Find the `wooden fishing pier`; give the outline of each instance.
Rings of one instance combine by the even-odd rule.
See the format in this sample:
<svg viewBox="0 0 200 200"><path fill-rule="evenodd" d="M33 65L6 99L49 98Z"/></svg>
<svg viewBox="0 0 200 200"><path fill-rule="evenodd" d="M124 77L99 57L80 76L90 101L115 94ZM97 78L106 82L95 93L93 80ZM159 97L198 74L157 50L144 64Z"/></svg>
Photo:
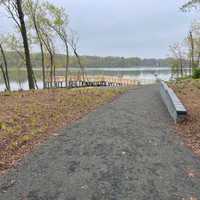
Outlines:
<svg viewBox="0 0 200 200"><path fill-rule="evenodd" d="M76 77L71 76L67 82L66 84L65 77L63 76L56 76L55 79L53 79L52 83L50 80L46 81L46 88L71 88L90 87L116 87L131 86L136 85L139 83L135 80L126 79L119 77L105 76L101 77L95 76L87 76L86 80L77 80Z"/></svg>

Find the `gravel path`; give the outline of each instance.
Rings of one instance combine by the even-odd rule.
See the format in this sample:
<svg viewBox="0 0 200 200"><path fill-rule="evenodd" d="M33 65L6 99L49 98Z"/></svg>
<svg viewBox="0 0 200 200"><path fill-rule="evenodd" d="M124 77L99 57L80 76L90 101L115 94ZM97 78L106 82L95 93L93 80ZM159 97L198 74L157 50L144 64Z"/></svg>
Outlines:
<svg viewBox="0 0 200 200"><path fill-rule="evenodd" d="M12 170L5 176L0 178L0 200L112 200L196 200L200 199L200 160L191 153L183 144L174 131L173 123L160 99L159 92L159 87L156 85L151 85L130 90L129 92L113 102L104 106L93 112L68 128L64 129L60 135L56 137L52 137L48 142L42 145L30 155L25 158L17 168Z"/></svg>

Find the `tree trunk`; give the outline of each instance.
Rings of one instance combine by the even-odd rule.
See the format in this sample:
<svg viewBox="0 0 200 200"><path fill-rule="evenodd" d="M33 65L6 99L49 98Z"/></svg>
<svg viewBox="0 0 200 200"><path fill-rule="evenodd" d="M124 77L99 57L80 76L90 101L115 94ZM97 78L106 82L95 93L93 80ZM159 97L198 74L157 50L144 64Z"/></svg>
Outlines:
<svg viewBox="0 0 200 200"><path fill-rule="evenodd" d="M54 83L55 85L56 73L56 67L54 61L54 53L52 56L53 61L52 59L53 63L52 61L53 67L53 75Z"/></svg>
<svg viewBox="0 0 200 200"><path fill-rule="evenodd" d="M85 80L85 78L84 67L82 66L80 58L77 52L76 53L76 49L74 49L74 53L78 61L79 65L81 69L83 80L84 82Z"/></svg>
<svg viewBox="0 0 200 200"><path fill-rule="evenodd" d="M40 35L40 31L39 31L35 16L34 14L33 16L33 22L34 26L37 36L40 46L41 54L42 69L42 74L43 86L44 90L46 88L45 79L46 79L45 76L45 68L44 53L43 45Z"/></svg>
<svg viewBox="0 0 200 200"><path fill-rule="evenodd" d="M189 75L192 76L192 62L190 57L189 62Z"/></svg>
<svg viewBox="0 0 200 200"><path fill-rule="evenodd" d="M0 64L0 68L2 72L3 77L6 88L6 90L9 90L8 87L7 81L6 74L3 67L3 64Z"/></svg>
<svg viewBox="0 0 200 200"><path fill-rule="evenodd" d="M181 72L180 70L181 74L181 77L183 77L183 65L182 58L180 58L180 68Z"/></svg>
<svg viewBox="0 0 200 200"><path fill-rule="evenodd" d="M53 62L54 64L53 58L53 54L50 52L49 51L50 57L50 74L51 88L53 85ZM55 81L55 80L54 79L54 81Z"/></svg>
<svg viewBox="0 0 200 200"><path fill-rule="evenodd" d="M69 48L67 43L65 44L66 48L66 65L65 78L66 88L68 85L68 77L69 63Z"/></svg>
<svg viewBox="0 0 200 200"><path fill-rule="evenodd" d="M1 44L0 43L0 48L4 63L5 69L5 76L6 80L5 81L7 82L5 82L7 90L11 91L10 90L10 82L8 72L8 68L7 61L3 48ZM3 65L2 68L3 70Z"/></svg>
<svg viewBox="0 0 200 200"><path fill-rule="evenodd" d="M199 67L200 59L200 51L198 54L197 67Z"/></svg>
<svg viewBox="0 0 200 200"><path fill-rule="evenodd" d="M196 67L195 66L194 57L194 44L193 35L191 31L190 31L189 35L190 34L191 50L191 63L192 61L191 65L192 63L192 68Z"/></svg>
<svg viewBox="0 0 200 200"><path fill-rule="evenodd" d="M16 0L17 11L18 13L20 24L20 31L22 36L24 48L26 64L27 74L28 81L29 87L29 89L35 89L35 85L34 82L32 66L31 61L30 55L29 46L28 40L26 27L24 19L24 14L22 8L22 0Z"/></svg>
<svg viewBox="0 0 200 200"><path fill-rule="evenodd" d="M46 80L45 67L44 54L43 45L41 41L40 43L41 54L42 68L42 72L43 84L43 88L46 88L46 84L45 81L46 81L45 78Z"/></svg>

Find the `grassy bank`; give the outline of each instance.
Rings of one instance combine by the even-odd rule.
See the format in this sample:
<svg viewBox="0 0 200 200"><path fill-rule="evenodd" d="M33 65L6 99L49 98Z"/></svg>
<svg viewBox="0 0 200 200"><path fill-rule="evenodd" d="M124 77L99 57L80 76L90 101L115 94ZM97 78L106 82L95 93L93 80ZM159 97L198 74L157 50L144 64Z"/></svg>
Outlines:
<svg viewBox="0 0 200 200"><path fill-rule="evenodd" d="M188 116L186 120L182 123L177 125L178 134L179 133L183 136L184 136L186 143L192 150L200 156L200 79L186 79L184 80L180 80L173 84L171 84L171 86L187 108L188 112Z"/></svg>
<svg viewBox="0 0 200 200"><path fill-rule="evenodd" d="M119 89L110 89L92 88L88 89L84 88L85 89L71 89L73 90L59 89L32 91L8 93L0 93L0 170L1 172L15 165L16 161L22 158L25 153L30 152L35 145L45 140L49 135L53 135L58 129L66 126L77 120L104 103L110 101L127 90L123 88Z"/></svg>

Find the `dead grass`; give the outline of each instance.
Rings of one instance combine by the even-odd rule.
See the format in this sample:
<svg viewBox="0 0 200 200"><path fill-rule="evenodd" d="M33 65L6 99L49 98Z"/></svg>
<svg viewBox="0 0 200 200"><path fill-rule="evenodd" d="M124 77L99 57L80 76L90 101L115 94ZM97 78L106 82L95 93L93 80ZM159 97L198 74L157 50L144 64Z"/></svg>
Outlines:
<svg viewBox="0 0 200 200"><path fill-rule="evenodd" d="M75 89L69 90L63 89L32 91L8 93L0 93L0 172L4 171L12 166L28 152L30 152L35 145L45 140L50 135L51 135L60 128L64 127L76 120L80 119L80 118L104 103L110 101L127 90L127 89L111 89L92 88L88 89L84 88L85 89Z"/></svg>
<svg viewBox="0 0 200 200"><path fill-rule="evenodd" d="M182 101L186 107L188 111L188 115L187 120L186 120L182 123L177 125L178 134L179 133L183 136L184 136L186 143L194 152L200 156L200 80L196 80L188 79L186 80L178 81L177 83L173 84L171 84L171 86Z"/></svg>

